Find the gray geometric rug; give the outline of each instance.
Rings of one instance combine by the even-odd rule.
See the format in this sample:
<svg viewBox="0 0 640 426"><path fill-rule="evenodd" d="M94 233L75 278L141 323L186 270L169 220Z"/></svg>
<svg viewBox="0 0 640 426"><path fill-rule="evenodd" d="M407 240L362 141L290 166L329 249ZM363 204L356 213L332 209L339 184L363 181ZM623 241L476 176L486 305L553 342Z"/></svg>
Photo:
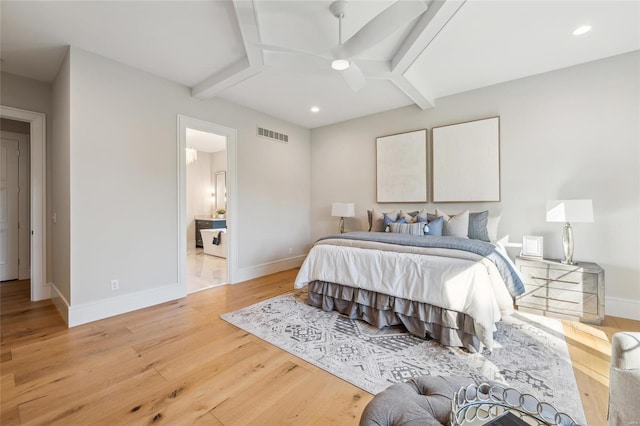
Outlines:
<svg viewBox="0 0 640 426"><path fill-rule="evenodd" d="M432 340L424 340L409 334L403 327L390 327L381 330L360 321L350 319L336 312L326 312L306 304L306 288L279 296L221 316L226 321L372 394L376 394L393 384L420 375L465 376L480 380L489 379L505 383L525 393L529 393L570 415L580 424L586 424L582 406L560 321L554 319L521 313L506 317L498 323L493 352L472 354L462 349L443 346Z"/></svg>

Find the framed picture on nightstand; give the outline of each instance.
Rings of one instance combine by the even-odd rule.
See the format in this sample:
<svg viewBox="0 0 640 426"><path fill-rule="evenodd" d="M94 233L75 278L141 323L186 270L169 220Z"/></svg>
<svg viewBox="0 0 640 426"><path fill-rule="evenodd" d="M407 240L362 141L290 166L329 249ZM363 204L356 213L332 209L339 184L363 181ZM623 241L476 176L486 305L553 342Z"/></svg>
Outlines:
<svg viewBox="0 0 640 426"><path fill-rule="evenodd" d="M539 258L543 258L543 237L539 236L523 236L521 256Z"/></svg>

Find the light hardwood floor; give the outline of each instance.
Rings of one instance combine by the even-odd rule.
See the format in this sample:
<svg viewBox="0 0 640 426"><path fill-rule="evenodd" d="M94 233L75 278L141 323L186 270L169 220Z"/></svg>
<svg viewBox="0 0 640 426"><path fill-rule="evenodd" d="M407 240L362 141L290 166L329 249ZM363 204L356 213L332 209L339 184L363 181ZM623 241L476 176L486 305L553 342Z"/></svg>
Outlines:
<svg viewBox="0 0 640 426"><path fill-rule="evenodd" d="M54 424L75 425L104 424L243 425L248 424L355 425L371 395L221 320L220 315L291 290L296 270L291 270L231 286L225 286L190 294L187 298L70 329L66 327L50 301L29 303L29 281L8 282L0 284L2 337L0 371L1 425L34 424ZM607 386L611 335L618 330L640 330L640 322L608 317L601 328L565 321L565 331L589 425L606 425Z"/></svg>

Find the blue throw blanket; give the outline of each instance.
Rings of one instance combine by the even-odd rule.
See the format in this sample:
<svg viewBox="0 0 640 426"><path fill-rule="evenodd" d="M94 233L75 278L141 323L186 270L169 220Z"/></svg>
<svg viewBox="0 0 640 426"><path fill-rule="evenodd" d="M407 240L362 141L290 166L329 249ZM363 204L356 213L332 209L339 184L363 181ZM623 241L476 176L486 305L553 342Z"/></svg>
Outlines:
<svg viewBox="0 0 640 426"><path fill-rule="evenodd" d="M325 237L318 240L319 241L327 239L341 239L371 241L381 243L430 248L440 248L462 250L480 255L488 259L495 264L505 283L508 290L512 297L522 295L525 291L524 285L518 274L515 270L512 263L506 260L503 254L498 250L494 244L479 240L454 237L426 236L420 236L396 233L378 232L352 232L341 234Z"/></svg>

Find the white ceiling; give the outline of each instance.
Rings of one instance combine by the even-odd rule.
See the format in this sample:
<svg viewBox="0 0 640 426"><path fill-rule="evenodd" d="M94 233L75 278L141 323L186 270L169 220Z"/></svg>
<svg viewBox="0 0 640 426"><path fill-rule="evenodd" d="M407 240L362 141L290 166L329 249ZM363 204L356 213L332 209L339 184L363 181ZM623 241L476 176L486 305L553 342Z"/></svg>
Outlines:
<svg viewBox="0 0 640 426"><path fill-rule="evenodd" d="M186 128L186 146L197 150L198 151L213 153L226 150L226 137L224 136L189 128Z"/></svg>
<svg viewBox="0 0 640 426"><path fill-rule="evenodd" d="M310 56L262 50L257 43L278 45L318 53L327 52L338 44L338 23L328 9L331 1L306 0L290 1L249 0L226 1L70 1L4 1L0 2L0 54L4 71L47 82L54 80L68 44L146 71L192 88L192 95L201 98L220 97L306 127L312 128L411 104L427 109L437 104L437 98L498 83L640 49L640 1L460 0L432 1L425 13L358 57L356 61L367 77L367 85L357 93L351 90L338 72L331 70L328 61ZM343 25L343 41L347 39L394 1L350 1ZM571 34L576 27L586 23L593 26L591 33L577 37ZM321 109L317 114L309 111L314 105Z"/></svg>

